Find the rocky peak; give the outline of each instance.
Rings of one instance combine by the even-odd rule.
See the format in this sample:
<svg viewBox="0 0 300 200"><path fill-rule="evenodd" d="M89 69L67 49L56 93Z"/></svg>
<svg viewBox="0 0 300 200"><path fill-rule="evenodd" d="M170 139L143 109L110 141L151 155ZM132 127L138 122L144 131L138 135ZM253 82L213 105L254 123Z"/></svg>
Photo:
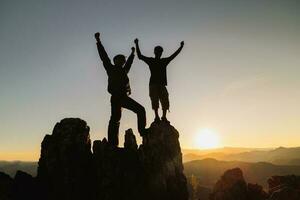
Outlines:
<svg viewBox="0 0 300 200"><path fill-rule="evenodd" d="M162 123L152 124L149 130L149 134L143 138L142 146L138 147L135 136L131 128L125 132L125 137L124 148L117 148L109 145L106 139L93 141L93 152L91 152L91 144L89 134L89 128L84 120L72 118L67 118L56 124L51 135L46 135L42 143L41 156L39 161L38 174L37 178L42 188L43 194L50 199L65 199L118 200L127 199L133 200L137 199L178 200L188 200L188 195L186 183L186 179L183 173L182 156L179 141L179 133L174 127L167 123Z"/></svg>
<svg viewBox="0 0 300 200"><path fill-rule="evenodd" d="M84 120L76 118L66 118L56 124L51 135L47 135L45 136L41 146L41 154L38 165L38 173L37 178L45 199L81 199L89 196L90 192L91 168L92 170L91 159L92 154L91 151L91 143L89 135L89 128Z"/></svg>
<svg viewBox="0 0 300 200"><path fill-rule="evenodd" d="M0 172L0 199L3 200L10 200L12 197L12 191L13 179L8 175L2 172Z"/></svg>
<svg viewBox="0 0 300 200"><path fill-rule="evenodd" d="M243 174L242 170L238 168L234 168L234 169L227 170L216 184L213 189L213 193L210 196L210 200L266 200L268 196L266 192L264 192L262 187L256 184L250 184L252 183L247 184L243 176Z"/></svg>
<svg viewBox="0 0 300 200"><path fill-rule="evenodd" d="M110 146L106 138L94 141L92 149L89 134L89 128L84 120L76 118L67 118L56 124L51 135L45 136L42 142L37 177L18 171L13 179L0 171L0 200L21 200L25 199L38 200L114 200L184 200L188 200L187 182L183 172L182 157L178 131L168 123L153 123L149 129L149 134L143 138L142 144L138 147L134 133L131 129L126 131L125 136L124 148L118 148ZM238 167L226 171L216 183L210 196L210 200L300 200L300 177L292 175L288 176L274 176L269 179L269 190L267 194L260 185L248 183L244 180L242 171Z"/></svg>
<svg viewBox="0 0 300 200"><path fill-rule="evenodd" d="M140 159L143 166L144 173L146 176L146 187L151 195L150 194L150 199L186 199L188 195L186 183L186 179L183 173L182 155L180 146L179 141L179 134L177 130L172 126L168 123L160 122L162 123L153 123L149 129L150 134L143 138L143 142L139 149Z"/></svg>
<svg viewBox="0 0 300 200"><path fill-rule="evenodd" d="M215 185L213 189L213 193L211 195L210 199L213 200L231 200L236 199L243 200L247 200L247 185L244 179L242 171L238 168L233 168L235 169L227 170L220 179Z"/></svg>
<svg viewBox="0 0 300 200"><path fill-rule="evenodd" d="M136 140L136 138L132 130L133 129L128 129L127 131L126 129L125 136L124 148L126 149L137 150L138 146Z"/></svg>

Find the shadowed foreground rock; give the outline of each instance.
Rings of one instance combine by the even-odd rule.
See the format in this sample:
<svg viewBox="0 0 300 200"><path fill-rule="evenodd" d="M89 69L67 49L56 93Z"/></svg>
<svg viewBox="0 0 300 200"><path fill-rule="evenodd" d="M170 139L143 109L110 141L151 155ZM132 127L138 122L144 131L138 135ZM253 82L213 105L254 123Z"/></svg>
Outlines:
<svg viewBox="0 0 300 200"><path fill-rule="evenodd" d="M141 162L143 169L145 184L146 189L149 194L149 199L187 199L188 194L187 189L187 183L185 175L183 173L182 156L179 142L178 138L179 134L175 128L171 126L167 123L162 123L158 124L152 124L150 128L150 133L147 137L143 138L143 144L140 146L139 151Z"/></svg>
<svg viewBox="0 0 300 200"><path fill-rule="evenodd" d="M248 183L247 185L243 177L242 171L238 168L234 168L236 169L227 170L221 178L216 184L213 190L213 192L210 196L210 200L300 200L300 177L292 175L282 176L273 176L268 180L269 190L267 194L260 185Z"/></svg>
<svg viewBox="0 0 300 200"><path fill-rule="evenodd" d="M92 163L91 143L89 133L89 128L86 123L86 122L80 119L72 118L64 119L55 125L52 135L46 135L43 140L41 148L41 154L38 165L38 172L37 179L41 188L44 199L90 199L91 197Z"/></svg>
<svg viewBox="0 0 300 200"><path fill-rule="evenodd" d="M210 200L266 200L268 196L266 192L264 192L262 187L256 184L250 184L252 183L247 184L243 176L243 172L239 168L235 168L233 169L227 170L224 174L216 184L213 189L213 193L210 196Z"/></svg>
<svg viewBox="0 0 300 200"><path fill-rule="evenodd" d="M219 181L215 184L213 191L210 198L212 200L231 200L236 199L243 200L247 200L247 185L244 179L242 171L238 168L237 168L226 171Z"/></svg>
<svg viewBox="0 0 300 200"><path fill-rule="evenodd" d="M26 173L18 171L13 179L0 171L0 200L21 200L25 199L38 200L135 200L188 200L187 182L183 172L182 158L179 140L179 135L176 129L167 123L152 124L149 130L149 135L143 138L142 146L138 147L135 136L131 129L126 130L124 148L117 148L109 145L106 139L94 141L92 153L91 148L91 142L89 136L89 128L84 120L73 118L67 118L56 124L51 135L46 135L43 139L37 177L33 177ZM300 200L300 176L274 176L268 180L269 190L267 194L260 185L248 183L244 180L243 173L238 167L225 172L215 185L210 196L210 200Z"/></svg>
<svg viewBox="0 0 300 200"><path fill-rule="evenodd" d="M179 135L176 129L167 123L153 124L149 130L149 135L143 138L143 143L139 148L136 142L136 139L131 129L126 130L124 148L118 148L110 146L106 139L94 141L92 154L91 147L91 142L89 136L89 128L84 120L73 118L67 118L56 124L51 135L46 135L43 140L41 147L41 155L39 160L38 175L34 178L22 172L18 172L14 180L3 174L0 183L7 187L5 195L5 199L11 199L11 192L16 195L14 199L75 200L148 200L152 199L161 200L188 200L188 195L186 179L183 173L182 156L179 141Z"/></svg>
<svg viewBox="0 0 300 200"><path fill-rule="evenodd" d="M2 172L0 172L0 199L3 200L10 200L12 197L12 191L13 179L8 175Z"/></svg>
<svg viewBox="0 0 300 200"><path fill-rule="evenodd" d="M298 176L290 175L288 176L274 176L272 177L268 180L269 188L270 199L268 200L299 200L300 198L300 177Z"/></svg>
<svg viewBox="0 0 300 200"><path fill-rule="evenodd" d="M182 156L178 139L179 135L175 128L166 123L152 124L149 130L149 135L143 138L143 143L138 149L135 137L131 129L126 131L125 138L124 148L113 148L109 146L106 139L99 141L95 141L93 147L94 156L93 160L96 173L96 181L95 186L96 199L129 199L127 200L141 199L174 200L172 199L185 200L189 199L187 190L186 179L183 173Z"/></svg>

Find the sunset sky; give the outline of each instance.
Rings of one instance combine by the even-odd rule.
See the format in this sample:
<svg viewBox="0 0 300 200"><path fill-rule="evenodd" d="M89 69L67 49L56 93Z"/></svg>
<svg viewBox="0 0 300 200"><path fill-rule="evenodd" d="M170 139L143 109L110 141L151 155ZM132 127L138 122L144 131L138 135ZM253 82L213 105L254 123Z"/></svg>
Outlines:
<svg viewBox="0 0 300 200"><path fill-rule="evenodd" d="M294 0L228 0L224 1L212 0L154 0L150 1L136 0L119 1L113 0L90 0L84 1L72 0L28 0L24 1L10 0L0 0L0 160L37 160L39 156L40 144L45 134L50 134L56 122L66 117L79 117L86 120L91 129L91 140L100 139L106 136L108 122L110 115L110 96L107 91L107 76L98 56L93 35L97 31L101 32L102 41L111 58L118 53L129 55L134 39L139 38L142 52L148 56L153 56L153 47L159 44L164 47L164 55L168 56L179 47L180 41L185 40L185 46L181 53L168 67L168 88L170 95L171 112L167 114L171 122L180 133L181 148L200 148L204 137L198 136L205 132L211 138L218 137L218 143L211 146L257 147L300 146L300 0ZM132 97L146 107L148 126L154 118L148 93L149 71L148 67L136 58L129 74L132 90ZM124 132L127 128L133 127L136 133L136 117L134 113L124 110L121 123L120 136L122 145Z"/></svg>

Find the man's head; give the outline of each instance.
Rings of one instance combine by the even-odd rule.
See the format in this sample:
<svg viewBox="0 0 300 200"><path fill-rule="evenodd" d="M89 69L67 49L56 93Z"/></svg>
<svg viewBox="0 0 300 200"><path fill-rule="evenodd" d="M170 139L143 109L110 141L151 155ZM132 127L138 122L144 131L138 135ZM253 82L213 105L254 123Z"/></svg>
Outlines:
<svg viewBox="0 0 300 200"><path fill-rule="evenodd" d="M115 66L120 67L121 67L125 64L126 60L126 57L124 55L120 54L118 55L116 55L113 59Z"/></svg>
<svg viewBox="0 0 300 200"><path fill-rule="evenodd" d="M154 49L154 53L156 58L160 58L162 56L163 48L160 46L156 46Z"/></svg>

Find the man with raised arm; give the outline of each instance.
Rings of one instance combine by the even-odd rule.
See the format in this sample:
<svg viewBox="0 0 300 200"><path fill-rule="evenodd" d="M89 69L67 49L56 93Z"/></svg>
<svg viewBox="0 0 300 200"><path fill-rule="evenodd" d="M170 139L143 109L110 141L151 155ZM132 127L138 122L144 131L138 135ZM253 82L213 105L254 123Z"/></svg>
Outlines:
<svg viewBox="0 0 300 200"><path fill-rule="evenodd" d="M167 65L179 54L182 49L184 45L184 41L182 41L179 48L169 57L161 58L164 49L160 46L155 46L154 51L155 57L147 57L142 54L139 47L139 40L135 39L134 41L136 45L137 54L139 59L143 60L149 66L151 74L150 78L149 87L149 93L152 105L152 109L154 110L155 114L155 118L154 122L159 122L160 118L158 112L159 104L159 100L161 103L163 114L161 120L165 122L169 122L166 117L167 110L169 110L169 97L168 92L166 87L167 85Z"/></svg>
<svg viewBox="0 0 300 200"><path fill-rule="evenodd" d="M138 130L141 136L145 134L146 130L145 128L146 124L146 115L144 107L131 98L129 96L131 92L128 75L127 75L130 69L134 59L135 48L132 46L132 51L130 55L126 61L125 55L116 55L113 59L114 64L112 64L110 59L103 46L100 40L100 33L95 33L95 38L97 42L97 46L98 52L108 76L108 91L111 95L111 115L108 128L108 142L114 146L118 146L119 140L118 141L119 128L122 110L122 108L126 108L136 113L138 120Z"/></svg>

